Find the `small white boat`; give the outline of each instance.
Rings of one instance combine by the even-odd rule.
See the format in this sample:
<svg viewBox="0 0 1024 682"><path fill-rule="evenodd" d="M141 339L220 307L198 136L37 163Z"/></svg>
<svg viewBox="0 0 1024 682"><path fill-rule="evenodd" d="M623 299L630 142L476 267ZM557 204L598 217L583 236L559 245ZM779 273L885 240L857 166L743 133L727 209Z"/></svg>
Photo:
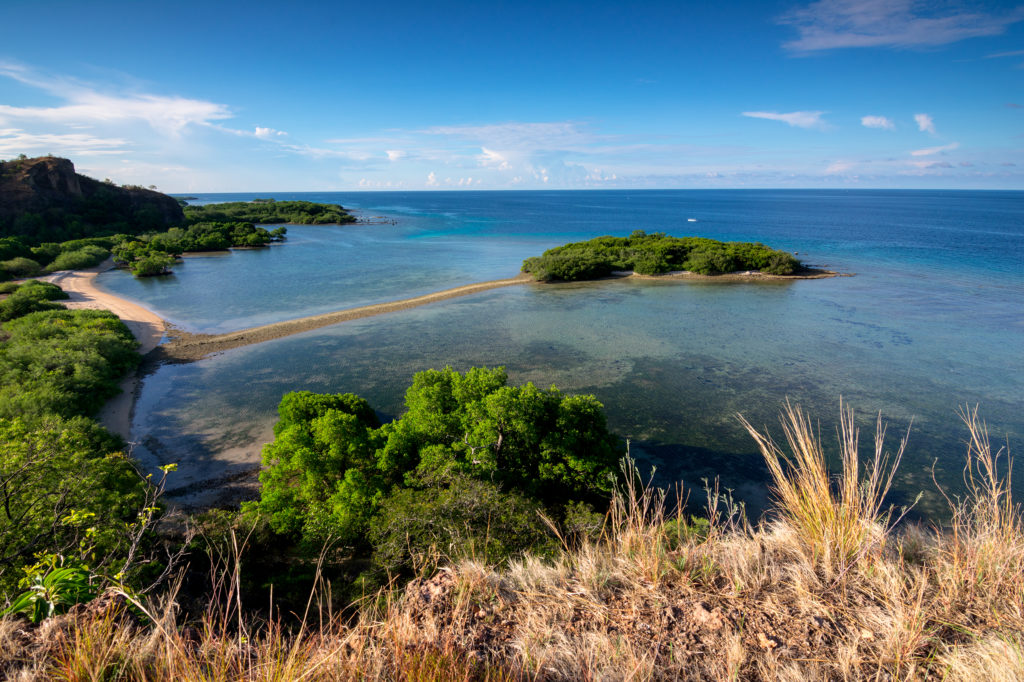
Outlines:
<svg viewBox="0 0 1024 682"><path fill-rule="evenodd" d="M688 217L687 222L697 222L697 219L693 218L689 218Z"/></svg>

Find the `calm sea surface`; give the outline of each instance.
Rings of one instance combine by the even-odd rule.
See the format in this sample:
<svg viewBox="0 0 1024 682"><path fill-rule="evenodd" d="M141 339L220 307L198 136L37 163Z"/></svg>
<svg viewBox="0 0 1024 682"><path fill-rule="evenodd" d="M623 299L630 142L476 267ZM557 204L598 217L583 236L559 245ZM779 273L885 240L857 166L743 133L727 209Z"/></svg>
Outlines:
<svg viewBox="0 0 1024 682"><path fill-rule="evenodd" d="M260 444L270 439L280 395L290 390L356 392L371 401L385 419L401 413L404 390L414 372L428 368L505 365L512 380L595 394L605 405L612 429L631 440L633 451L665 481L681 479L700 488L702 478L718 476L756 511L765 503L764 466L735 414L778 431L777 415L787 397L809 409L831 441L841 396L863 417L862 445L870 446L871 422L880 410L888 423L891 446L913 422L894 502L925 493L916 510L941 516L942 505L932 476L955 492L960 481L966 432L956 415L957 406L978 404L995 442L1020 448L1024 421L1024 192L832 191L569 191L201 195L201 202L251 199L257 196L341 203L363 218L382 216L397 224L307 227L290 225L287 243L269 248L187 258L171 277L136 280L121 270L101 275L99 286L144 305L186 330L215 333L515 275L523 259L558 244L604 235L626 236L634 229L757 242L799 253L804 262L857 275L823 280L760 283L623 281L505 288L230 351L193 364L164 366L145 379L132 428L138 454L147 462L179 461L178 488L243 479L258 465Z"/></svg>

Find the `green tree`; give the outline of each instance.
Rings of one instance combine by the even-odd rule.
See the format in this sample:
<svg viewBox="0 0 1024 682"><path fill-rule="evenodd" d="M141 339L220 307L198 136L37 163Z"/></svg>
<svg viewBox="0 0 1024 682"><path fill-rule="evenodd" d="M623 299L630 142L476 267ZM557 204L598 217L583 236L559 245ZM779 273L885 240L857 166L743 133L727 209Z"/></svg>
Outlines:
<svg viewBox="0 0 1024 682"><path fill-rule="evenodd" d="M174 257L160 252L153 252L149 254L131 262L130 267L133 274L138 277L155 276L169 273L171 267L175 261Z"/></svg>
<svg viewBox="0 0 1024 682"><path fill-rule="evenodd" d="M447 368L416 373L405 397L406 414L380 427L369 405L358 396L291 393L282 398L274 442L264 447L260 502L246 506L248 511L260 511L275 531L316 544L331 536L350 544L372 543L387 568L406 555L396 549L403 534L420 549L470 538L490 557L524 549L524 539L543 536L534 514L542 508L555 518L575 500L594 504L607 499L623 444L607 427L600 403L592 396L566 396L554 388L542 391L530 383L519 387L508 386L504 369L472 368L464 374ZM448 523L434 518L456 508L464 509ZM429 512L431 520L412 518ZM476 495L481 504L466 505Z"/></svg>
<svg viewBox="0 0 1024 682"><path fill-rule="evenodd" d="M272 528L279 533L303 535L308 540L317 541L333 536L351 542L356 540L383 494L382 482L375 469L374 453L379 443L377 430L379 423L372 409L366 401L352 394L320 395L307 392L292 392L283 397L278 410L280 419L275 426L275 440L264 448L259 511L265 515Z"/></svg>
<svg viewBox="0 0 1024 682"><path fill-rule="evenodd" d="M34 564L39 554L73 554L82 549L89 553L78 558L95 566L108 563L123 536L124 524L134 519L146 498L147 485L121 450L119 440L87 418L64 419L51 415L36 421L21 419L0 419L0 592L9 594L20 577L19 569Z"/></svg>

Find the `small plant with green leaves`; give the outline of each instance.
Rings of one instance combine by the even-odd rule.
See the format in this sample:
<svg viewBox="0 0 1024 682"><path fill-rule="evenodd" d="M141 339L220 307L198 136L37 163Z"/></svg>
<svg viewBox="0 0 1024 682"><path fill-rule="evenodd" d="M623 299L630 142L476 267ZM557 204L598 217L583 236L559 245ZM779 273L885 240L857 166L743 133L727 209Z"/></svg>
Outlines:
<svg viewBox="0 0 1024 682"><path fill-rule="evenodd" d="M45 619L65 612L72 606L89 601L96 596L97 590L93 582L93 575L86 565L66 560L58 555L50 555L28 569L26 577L20 582L27 589L15 598L11 604L1 615L19 614L24 615L33 623L38 623Z"/></svg>

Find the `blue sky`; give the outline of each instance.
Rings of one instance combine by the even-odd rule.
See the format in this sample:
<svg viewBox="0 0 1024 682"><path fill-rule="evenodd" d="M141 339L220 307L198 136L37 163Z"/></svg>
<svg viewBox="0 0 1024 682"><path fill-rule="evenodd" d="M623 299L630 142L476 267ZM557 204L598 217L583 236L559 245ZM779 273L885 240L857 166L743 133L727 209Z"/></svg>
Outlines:
<svg viewBox="0 0 1024 682"><path fill-rule="evenodd" d="M50 153L71 158L81 172L122 183L155 185L168 192L408 189L839 187L1024 189L1024 4L898 0L686 3L382 2L284 3L238 2L54 2L47 0L3 0L0 15L0 158Z"/></svg>

